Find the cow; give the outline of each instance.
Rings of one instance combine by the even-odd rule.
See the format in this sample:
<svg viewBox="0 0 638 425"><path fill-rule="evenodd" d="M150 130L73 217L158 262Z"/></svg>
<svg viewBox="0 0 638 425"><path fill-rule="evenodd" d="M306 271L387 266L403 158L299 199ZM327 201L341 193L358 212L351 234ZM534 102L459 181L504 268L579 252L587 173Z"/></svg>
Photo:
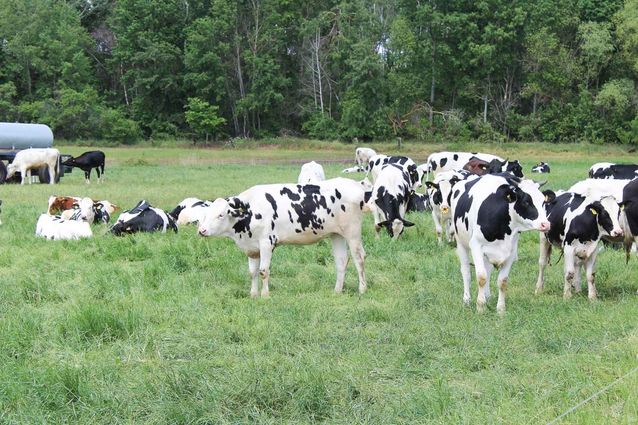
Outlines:
<svg viewBox="0 0 638 425"><path fill-rule="evenodd" d="M373 156L377 155L377 152L371 148L357 147L355 150L355 164L361 169L365 169L370 160Z"/></svg>
<svg viewBox="0 0 638 425"><path fill-rule="evenodd" d="M415 164L411 164L406 171L400 164L391 163L384 166L379 173L375 181L373 186L371 199L369 200L370 208L373 213L375 225L375 236L379 238L379 232L381 228L385 227L389 235L394 239L398 238L403 231L404 227L410 227L415 224L404 218L406 213L407 205L415 184L415 181L419 179Z"/></svg>
<svg viewBox="0 0 638 425"><path fill-rule="evenodd" d="M550 173L550 167L548 163L544 162L540 162L540 163L532 167L531 171L533 172L540 173Z"/></svg>
<svg viewBox="0 0 638 425"><path fill-rule="evenodd" d="M605 196L613 196L620 203L623 199L623 188L632 180L622 179L593 179L589 178L578 182L572 185L567 191L580 194L585 196L599 199Z"/></svg>
<svg viewBox="0 0 638 425"><path fill-rule="evenodd" d="M529 180L522 180L502 173L502 175L486 175L475 179L457 182L453 190L451 210L457 250L464 286L463 303L470 304L470 280L471 276L470 263L474 264L478 284L477 307L478 312L484 311L487 296L489 296L489 284L492 267L500 268L497 280L499 291L497 311L500 315L505 313L505 294L510 270L517 257L518 240L521 231L536 230L547 232L550 227L543 204L546 196L551 197L553 192L545 190L545 195L539 191L539 184Z"/></svg>
<svg viewBox="0 0 638 425"><path fill-rule="evenodd" d="M621 209L620 220L624 233L624 240L623 244L626 252L626 261L629 261L631 249L632 245L638 243L638 179L634 179L624 186L622 194L622 199L619 205Z"/></svg>
<svg viewBox="0 0 638 425"><path fill-rule="evenodd" d="M517 177L522 178L524 177L521 166L518 160L511 161L505 160L494 159L490 161L486 170L486 174L490 174L509 173Z"/></svg>
<svg viewBox="0 0 638 425"><path fill-rule="evenodd" d="M159 231L164 233L171 229L177 234L178 229L172 217L164 211L160 209L152 207L146 200L141 200L133 209L122 212L118 218L115 224L111 227L110 232L116 236L141 232L152 232Z"/></svg>
<svg viewBox="0 0 638 425"><path fill-rule="evenodd" d="M93 223L95 219L95 215L94 202L91 198L85 197L87 198L80 198L73 203L70 209L64 210L60 215L62 219L68 220L72 220L85 221L89 223Z"/></svg>
<svg viewBox="0 0 638 425"><path fill-rule="evenodd" d="M473 158L481 160L490 163L494 158L504 162L502 158L495 155L483 153L472 152L436 152L428 156L426 163L422 165L429 178L429 174L431 173L435 176L440 172L460 170Z"/></svg>
<svg viewBox="0 0 638 425"><path fill-rule="evenodd" d="M364 266L365 253L361 240L361 228L363 212L367 210L362 186L353 179L337 178L313 184L302 185L286 184L256 185L235 196L215 199L198 229L200 236L218 236L231 238L248 257L248 266L251 278L250 296L258 296L258 278L262 279L261 297L269 296L270 265L273 251L277 246L287 244L311 244L330 236L332 242L332 252L335 259L336 273L335 293L342 292L348 258L348 246L358 273L359 283L359 293L363 294L366 289Z"/></svg>
<svg viewBox="0 0 638 425"><path fill-rule="evenodd" d="M83 199L89 199L69 196L49 196L47 214L52 215L60 215L67 218L74 212L73 210L80 208L79 202ZM112 214L117 210L120 210L118 206L106 200L98 200L100 201L91 200L93 213L92 223L108 223ZM86 211L89 202L85 201L85 216L90 218L92 214Z"/></svg>
<svg viewBox="0 0 638 425"><path fill-rule="evenodd" d="M406 212L424 212L430 210L430 205L429 198L428 194L420 194L415 192L411 192L409 197L408 202L406 209Z"/></svg>
<svg viewBox="0 0 638 425"><path fill-rule="evenodd" d="M558 247L563 251L564 259L564 289L563 296L566 300L572 296L572 286L579 292L581 288L581 266L585 269L588 286L588 296L590 300L595 300L597 296L595 285L595 272L599 241L604 234L614 238L622 236L623 232L619 223L619 205L612 196L607 196L598 201L573 192L564 192L552 199L548 199L545 206L551 228L548 232L540 235L539 271L535 293L539 294L544 288L544 270L549 261L552 245Z"/></svg>
<svg viewBox="0 0 638 425"><path fill-rule="evenodd" d="M48 208L47 213L50 215L58 215L66 210L72 209L74 203L78 202L81 198L77 197L65 196L64 197L58 196L50 196L48 202Z"/></svg>
<svg viewBox="0 0 638 425"><path fill-rule="evenodd" d="M37 222L35 235L52 240L76 240L82 238L89 238L93 235L89 222L78 220L76 216L69 219L64 219L58 216L51 216L47 214L41 214ZM79 211L75 213L80 215Z"/></svg>
<svg viewBox="0 0 638 425"><path fill-rule="evenodd" d="M85 175L85 182L90 185L90 180L91 170L95 168L97 173L97 182L99 183L103 182L103 178L105 165L105 154L101 151L97 150L95 151L88 151L83 153L77 157L72 157L62 163L65 165L79 168L83 170Z"/></svg>
<svg viewBox="0 0 638 425"><path fill-rule="evenodd" d="M303 164L301 168L297 183L300 184L316 183L322 181L326 179L323 167L318 163L312 160L311 162Z"/></svg>
<svg viewBox="0 0 638 425"><path fill-rule="evenodd" d="M212 201L203 200L191 197L192 198L187 198L182 201L169 213L178 227L181 226L193 223L199 224L204 217L206 210L212 206Z"/></svg>
<svg viewBox="0 0 638 425"><path fill-rule="evenodd" d="M453 234L451 224L451 216L450 212L452 189L454 185L460 181L468 179L476 179L478 176L466 170L448 171L438 174L432 182L428 181L426 183L427 192L429 196L435 230L438 242L442 242L443 227L445 227L446 238L448 242L453 242Z"/></svg>
<svg viewBox="0 0 638 425"><path fill-rule="evenodd" d="M412 173L417 172L417 178L414 182L410 190L414 190L422 186L421 180L422 180L424 173L424 168L420 166L418 168L412 159L404 156L388 156L380 154L372 157L368 163L366 170L366 177L374 184L376 179L382 168L388 164L395 164L402 167L407 171ZM408 171L409 169L413 171Z"/></svg>
<svg viewBox="0 0 638 425"><path fill-rule="evenodd" d="M32 148L17 152L11 164L7 165L7 174L6 179L11 178L18 170L21 174L21 184L24 185L26 178L31 185L31 170L45 166L47 167L50 178L49 183L54 185L57 178L57 165L60 154L57 149L49 148Z"/></svg>
<svg viewBox="0 0 638 425"><path fill-rule="evenodd" d="M591 166L588 172L588 177L595 179L624 179L631 180L638 177L638 165L634 164L618 164L606 162L600 162L602 163L597 163Z"/></svg>
<svg viewBox="0 0 638 425"><path fill-rule="evenodd" d="M113 213L117 210L119 210L118 206L106 200L101 200L97 201L94 201L93 207L94 213L94 223L101 223L108 224Z"/></svg>

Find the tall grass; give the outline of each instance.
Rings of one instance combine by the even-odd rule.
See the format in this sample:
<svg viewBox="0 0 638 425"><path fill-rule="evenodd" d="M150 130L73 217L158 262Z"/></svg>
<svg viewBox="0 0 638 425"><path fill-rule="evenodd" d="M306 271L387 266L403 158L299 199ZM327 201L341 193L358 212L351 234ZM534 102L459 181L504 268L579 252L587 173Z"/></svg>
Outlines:
<svg viewBox="0 0 638 425"><path fill-rule="evenodd" d="M542 423L550 420L638 365L637 311L638 263L634 257L625 265L623 253L606 248L600 255L597 277L600 301L591 304L583 293L566 302L562 298L562 261L548 268L545 294L533 296L538 257L538 234L522 234L519 257L512 270L505 318L498 318L492 298L484 315L462 305L461 277L453 248L437 244L430 216L416 213L409 219L417 223L397 241L374 239L371 216L363 224L369 292L359 297L354 269L349 267L344 294L333 294L335 275L329 243L276 249L273 260L270 299L250 300L246 257L228 240L198 237L193 227L182 228L178 234L142 234L121 238L109 236L104 226L94 226L95 238L74 242L41 240L34 236L35 223L51 194L89 196L130 208L141 198L167 210L187 196L210 198L235 194L256 183L295 181L299 168L294 159L328 159L350 161L352 148L334 144L334 149L289 151L272 148L247 150L107 149L106 184L85 186L81 172L63 177L61 185L0 186L0 199L4 199L0 246L0 423L441 423ZM596 147L523 145L500 147L497 153L522 159L526 171L538 160L549 158L552 166L548 186L558 190L584 177L590 163L601 160L629 160L619 148L608 153ZM564 423L635 423L638 419L638 377L635 373L564 419ZM403 150L420 159L439 147L406 145ZM327 175L338 176L342 163L325 163Z"/></svg>

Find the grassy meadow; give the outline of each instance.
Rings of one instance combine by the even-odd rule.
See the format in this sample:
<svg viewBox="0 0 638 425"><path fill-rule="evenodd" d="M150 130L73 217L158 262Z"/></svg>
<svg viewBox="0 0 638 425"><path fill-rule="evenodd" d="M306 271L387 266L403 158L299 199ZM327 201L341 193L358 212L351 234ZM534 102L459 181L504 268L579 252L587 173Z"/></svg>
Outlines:
<svg viewBox="0 0 638 425"><path fill-rule="evenodd" d="M1 208L0 245L0 423L98 423L205 424L250 423L491 424L546 423L638 366L638 260L634 255L626 265L623 251L606 250L599 255L597 278L599 302L589 302L585 290L568 301L562 300L562 261L555 250L542 295L534 296L538 257L538 233L523 233L518 258L511 272L505 317L496 315L496 295L489 300L486 314L462 305L462 281L454 248L437 244L430 213L411 215L416 227L407 229L401 239L393 242L385 235L375 241L371 215L363 223L368 293L358 296L355 268L350 263L343 295L333 293L335 274L329 243L277 248L272 259L270 299L250 299L247 260L230 239L200 238L194 227L181 228L178 234L141 234L119 238L108 235L105 226L94 226L94 239L78 241L47 241L34 237L35 224L50 195L88 196L112 201L127 210L143 199L168 211L189 195L210 199L235 194L255 184L296 181L301 160L322 160L328 177L334 177L353 160L354 146L334 143L292 143L288 145L226 149L160 148L107 148L106 183L86 185L80 169L64 177L59 185L0 185ZM526 172L540 160L549 161L552 169L547 187L560 190L585 177L590 164L600 161L637 162L638 156L620 148L589 145L538 145L444 146L405 144L400 152L422 162L432 150L475 149L520 159ZM638 371L558 422L567 424L638 423ZM79 154L88 148L57 146L64 153ZM373 145L379 152L396 153L394 145Z"/></svg>

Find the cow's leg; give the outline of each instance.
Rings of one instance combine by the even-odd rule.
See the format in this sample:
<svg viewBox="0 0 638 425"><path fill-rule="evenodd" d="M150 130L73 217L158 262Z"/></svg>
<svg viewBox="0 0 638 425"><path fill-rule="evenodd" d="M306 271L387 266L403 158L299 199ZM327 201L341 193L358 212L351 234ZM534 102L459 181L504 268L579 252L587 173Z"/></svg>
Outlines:
<svg viewBox="0 0 638 425"><path fill-rule="evenodd" d="M56 160L53 164L48 164L49 180L50 178L49 184L55 184L56 178L57 158Z"/></svg>
<svg viewBox="0 0 638 425"><path fill-rule="evenodd" d="M585 265L586 273L588 288L588 296L589 300L593 301L597 299L597 290L595 286L596 261L597 253L597 249L595 249L589 258L586 260Z"/></svg>
<svg viewBox="0 0 638 425"><path fill-rule="evenodd" d="M365 275L364 263L365 259L365 251L359 235L348 239L348 244L353 261L357 270L359 282L359 287L358 289L360 294L366 293L367 285Z"/></svg>
<svg viewBox="0 0 638 425"><path fill-rule="evenodd" d="M346 240L340 235L335 235L331 236L332 242L332 251L335 263L336 273L336 277L335 292L342 293L348 260L348 249Z"/></svg>
<svg viewBox="0 0 638 425"><path fill-rule="evenodd" d="M465 305L469 305L471 299L470 292L471 272L469 254L467 248L462 244L457 241L456 248L457 254L459 258L464 290L463 295L463 302Z"/></svg>
<svg viewBox="0 0 638 425"><path fill-rule="evenodd" d="M581 269L584 265L582 260L576 256L575 261L574 274L574 278L572 284L572 289L573 287L575 293L579 293L582 291L581 278Z"/></svg>
<svg viewBox="0 0 638 425"><path fill-rule="evenodd" d="M486 260L484 263L486 271L486 284L484 290L486 300L489 300L491 296L490 284L491 280L491 274L494 268L494 267L491 263Z"/></svg>
<svg viewBox="0 0 638 425"><path fill-rule="evenodd" d="M506 261L500 266L500 268L497 279L497 283L499 291L498 299L497 304L497 313L501 315L505 314L505 297L508 284L508 277L512 266L517 256L515 255L510 255Z"/></svg>
<svg viewBox="0 0 638 425"><path fill-rule="evenodd" d="M573 248L569 245L565 245L563 249L564 255L564 271L565 269L564 278L564 291L563 298L567 299L571 298L572 294L572 287L575 274L575 257Z"/></svg>
<svg viewBox="0 0 638 425"><path fill-rule="evenodd" d="M551 253L552 245L543 233L540 233L540 249L538 265L539 263L539 272L535 292L536 295L540 294L544 288L544 271L549 261Z"/></svg>
<svg viewBox="0 0 638 425"><path fill-rule="evenodd" d="M260 259L259 272L262 280L262 284L261 297L269 297L269 280L270 266L272 255L273 247L268 240L264 243L260 243Z"/></svg>
<svg viewBox="0 0 638 425"><path fill-rule="evenodd" d="M248 256L248 261L249 271L251 278L251 289L250 294L252 298L258 297L259 268L260 264L260 258L258 257L252 258Z"/></svg>
<svg viewBox="0 0 638 425"><path fill-rule="evenodd" d="M376 206L372 208L372 212L374 221L375 239L379 239L380 237L380 233L379 235L381 228L382 227L377 224L381 222L380 215L380 214Z"/></svg>
<svg viewBox="0 0 638 425"><path fill-rule="evenodd" d="M485 288L486 284L489 286L487 270L485 266L484 256L479 243L474 244L470 243L471 254L475 267L476 278L478 284L477 307L477 312L483 312L486 304Z"/></svg>
<svg viewBox="0 0 638 425"><path fill-rule="evenodd" d="M98 184L101 183L101 177L100 168L98 167L96 167L97 178L97 182Z"/></svg>
<svg viewBox="0 0 638 425"><path fill-rule="evenodd" d="M434 206L432 210L432 216L435 227L435 230L437 238L438 243L442 243L442 227L440 221L440 217L435 210L439 207Z"/></svg>
<svg viewBox="0 0 638 425"><path fill-rule="evenodd" d="M445 230L448 243L450 243L454 242L454 228L452 224L451 218L449 218L445 220L446 228Z"/></svg>
<svg viewBox="0 0 638 425"><path fill-rule="evenodd" d="M85 177L85 182L86 184L90 184L90 178L91 170L89 167L89 169L84 171Z"/></svg>

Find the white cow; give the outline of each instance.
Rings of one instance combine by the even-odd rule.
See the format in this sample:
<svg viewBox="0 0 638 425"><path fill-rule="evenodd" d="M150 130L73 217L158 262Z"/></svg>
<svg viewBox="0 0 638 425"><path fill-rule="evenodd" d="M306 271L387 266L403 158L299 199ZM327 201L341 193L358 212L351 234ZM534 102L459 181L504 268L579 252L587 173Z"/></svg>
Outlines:
<svg viewBox="0 0 638 425"><path fill-rule="evenodd" d="M370 148L359 147L355 149L355 162L359 168L364 169L367 165L369 161L373 156L377 155L376 151Z"/></svg>
<svg viewBox="0 0 638 425"><path fill-rule="evenodd" d="M93 234L89 223L85 221L80 221L76 219L66 220L57 216L51 216L47 214L41 214L37 222L35 235L52 240L76 240L82 238L90 238Z"/></svg>
<svg viewBox="0 0 638 425"><path fill-rule="evenodd" d="M34 148L20 151L16 154L12 163L7 166L7 179L11 177L18 171L21 173L21 184L24 184L26 178L31 185L31 169L38 168L44 166L48 167L50 179L50 184L54 184L57 176L57 164L60 153L57 149L49 148L38 149Z"/></svg>
<svg viewBox="0 0 638 425"><path fill-rule="evenodd" d="M304 184L315 183L326 180L325 175L323 167L319 163L312 161L302 165L300 173L298 177L298 184Z"/></svg>
<svg viewBox="0 0 638 425"><path fill-rule="evenodd" d="M202 200L198 198L191 197L183 200L169 213L175 221L178 226L194 223L200 223L203 219L208 208L212 207L212 201Z"/></svg>
<svg viewBox="0 0 638 425"><path fill-rule="evenodd" d="M348 246L358 272L360 294L366 291L364 264L365 253L361 240L361 224L366 207L363 187L352 179L336 178L310 185L276 184L255 186L236 196L216 199L199 226L199 234L203 236L223 236L231 238L248 257L248 264L251 277L251 297L258 296L258 278L262 279L261 296L269 296L270 264L274 248L283 244L311 244L327 237L331 238L337 273L335 291L342 292L348 258Z"/></svg>
<svg viewBox="0 0 638 425"><path fill-rule="evenodd" d="M470 282L471 276L470 263L474 263L478 287L477 310L482 313L489 293L490 274L494 266L500 269L497 280L499 291L497 310L502 315L505 311L505 294L510 270L517 257L518 240L521 231L533 230L548 231L550 227L543 204L545 197L539 190L539 185L533 181L494 175L486 175L477 179L458 182L454 189L451 208L458 254L464 286L463 303L470 304ZM554 193L546 190L548 196Z"/></svg>

